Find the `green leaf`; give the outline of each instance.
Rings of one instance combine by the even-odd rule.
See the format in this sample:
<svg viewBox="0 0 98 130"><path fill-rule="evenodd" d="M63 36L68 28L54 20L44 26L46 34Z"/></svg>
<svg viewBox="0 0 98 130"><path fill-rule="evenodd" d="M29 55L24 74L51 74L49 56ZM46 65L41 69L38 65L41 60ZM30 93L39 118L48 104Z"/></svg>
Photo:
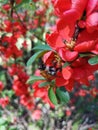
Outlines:
<svg viewBox="0 0 98 130"><path fill-rule="evenodd" d="M16 8L20 8L22 5L31 3L31 0L22 0L19 5L18 3L15 7Z"/></svg>
<svg viewBox="0 0 98 130"><path fill-rule="evenodd" d="M78 55L81 57L86 57L91 55L91 53L87 53L83 54L82 53Z"/></svg>
<svg viewBox="0 0 98 130"><path fill-rule="evenodd" d="M0 0L0 3L7 4L8 2L8 0Z"/></svg>
<svg viewBox="0 0 98 130"><path fill-rule="evenodd" d="M2 125L1 127L0 125L0 130L7 130L7 127Z"/></svg>
<svg viewBox="0 0 98 130"><path fill-rule="evenodd" d="M50 82L43 82L39 84L39 87L44 87L50 84L48 83Z"/></svg>
<svg viewBox="0 0 98 130"><path fill-rule="evenodd" d="M14 91L12 90L5 90L3 93L4 96L7 96L11 98L14 94Z"/></svg>
<svg viewBox="0 0 98 130"><path fill-rule="evenodd" d="M32 56L30 58L27 62L27 66L29 66L38 58L42 56L44 56L42 55L48 51L39 51L37 52Z"/></svg>
<svg viewBox="0 0 98 130"><path fill-rule="evenodd" d="M53 90L53 87L50 87L48 91L48 95L51 102L55 105L59 104L58 103L56 95Z"/></svg>
<svg viewBox="0 0 98 130"><path fill-rule="evenodd" d="M37 81L41 80L45 80L45 78L40 76L31 76L27 81L28 84L31 84Z"/></svg>
<svg viewBox="0 0 98 130"><path fill-rule="evenodd" d="M33 48L33 50L44 50L49 51L47 50L52 50L52 49L49 45L45 44L46 45L38 45Z"/></svg>
<svg viewBox="0 0 98 130"><path fill-rule="evenodd" d="M4 125L8 123L8 121L2 118L0 118L0 125ZM1 130L1 129L0 128L0 130Z"/></svg>
<svg viewBox="0 0 98 130"><path fill-rule="evenodd" d="M15 127L11 127L7 130L19 130Z"/></svg>
<svg viewBox="0 0 98 130"><path fill-rule="evenodd" d="M98 64L98 55L97 55L94 57L89 59L88 62L90 65L94 65Z"/></svg>
<svg viewBox="0 0 98 130"><path fill-rule="evenodd" d="M65 62L63 66L63 68L64 68L70 65L70 63L66 62Z"/></svg>
<svg viewBox="0 0 98 130"><path fill-rule="evenodd" d="M55 85L55 80L50 81L52 82L46 82L48 81L40 83L39 86L40 87L44 87L48 85L53 85L51 86Z"/></svg>
<svg viewBox="0 0 98 130"><path fill-rule="evenodd" d="M0 81L2 81L5 85L6 81L6 77L4 71L0 71Z"/></svg>
<svg viewBox="0 0 98 130"><path fill-rule="evenodd" d="M56 94L59 99L62 103L68 103L70 99L69 93L66 91L64 87L61 87L56 89Z"/></svg>

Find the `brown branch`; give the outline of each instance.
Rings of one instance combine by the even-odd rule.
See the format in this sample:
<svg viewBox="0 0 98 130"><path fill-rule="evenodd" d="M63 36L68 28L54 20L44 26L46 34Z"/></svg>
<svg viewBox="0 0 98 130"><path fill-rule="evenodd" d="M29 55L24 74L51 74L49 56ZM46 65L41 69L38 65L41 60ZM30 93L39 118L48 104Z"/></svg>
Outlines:
<svg viewBox="0 0 98 130"><path fill-rule="evenodd" d="M26 29L26 27L22 20L21 19L15 8L14 9L14 10L18 18L18 19L25 29ZM37 35L33 33L34 37L35 37L39 40L45 43L47 42L45 41Z"/></svg>
<svg viewBox="0 0 98 130"><path fill-rule="evenodd" d="M72 130L72 124L73 120L69 120L67 123L67 125L66 130Z"/></svg>

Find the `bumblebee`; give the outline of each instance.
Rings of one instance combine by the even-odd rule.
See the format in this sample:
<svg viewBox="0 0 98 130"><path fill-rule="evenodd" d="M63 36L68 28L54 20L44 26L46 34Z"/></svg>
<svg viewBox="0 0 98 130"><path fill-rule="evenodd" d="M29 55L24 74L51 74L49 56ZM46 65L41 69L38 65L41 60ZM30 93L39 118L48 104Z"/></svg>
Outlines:
<svg viewBox="0 0 98 130"><path fill-rule="evenodd" d="M62 69L60 68L56 68L55 64L52 66L46 66L41 59L40 62L39 67L38 67L41 72L40 72L42 76L46 78L46 79L50 79L52 76L56 76L57 72Z"/></svg>

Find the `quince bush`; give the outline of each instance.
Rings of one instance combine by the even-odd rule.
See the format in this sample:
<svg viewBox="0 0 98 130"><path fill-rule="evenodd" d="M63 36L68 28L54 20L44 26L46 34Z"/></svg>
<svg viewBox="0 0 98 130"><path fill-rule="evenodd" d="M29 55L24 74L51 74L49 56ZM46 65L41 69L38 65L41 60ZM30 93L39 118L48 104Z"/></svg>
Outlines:
<svg viewBox="0 0 98 130"><path fill-rule="evenodd" d="M98 0L30 0L0 0L0 6L1 4L0 13L0 76L0 112L2 116L3 122L0 123L0 129L17 130L24 129L29 129L29 125L33 130L35 126L30 126L31 122L35 123L36 120L36 126L42 129L58 129L62 130L67 129L92 129L92 127L97 127L96 123L98 120L97 116L98 114L98 108L97 110L98 103L97 99L98 95L98 30ZM6 117L11 115L11 119ZM47 121L45 123L43 119ZM87 106L85 109L85 104ZM77 123L77 119L79 120Z"/></svg>

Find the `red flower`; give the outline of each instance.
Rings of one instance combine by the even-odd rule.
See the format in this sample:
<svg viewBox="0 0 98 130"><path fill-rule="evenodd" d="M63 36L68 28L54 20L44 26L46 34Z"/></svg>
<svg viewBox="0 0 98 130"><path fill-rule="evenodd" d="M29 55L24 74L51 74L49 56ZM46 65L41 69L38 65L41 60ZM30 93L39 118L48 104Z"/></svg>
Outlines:
<svg viewBox="0 0 98 130"><path fill-rule="evenodd" d="M66 116L69 116L67 117L71 116L72 113L70 109L67 109L66 112Z"/></svg>
<svg viewBox="0 0 98 130"><path fill-rule="evenodd" d="M79 83L84 84L88 86L89 86L89 80L93 80L93 76L94 78L93 74L96 69L97 71L98 65L96 65L92 66L87 63L83 64L85 65L79 67L73 68L73 73L72 77L74 77L74 80L78 81Z"/></svg>
<svg viewBox="0 0 98 130"><path fill-rule="evenodd" d="M63 68L62 71L63 78L66 80L69 80L71 78L72 74L72 69L69 67L65 67L67 68Z"/></svg>
<svg viewBox="0 0 98 130"><path fill-rule="evenodd" d="M57 15L62 15L64 11L65 13L65 10L69 10L71 7L71 0L52 0L52 1L54 5L55 11Z"/></svg>
<svg viewBox="0 0 98 130"><path fill-rule="evenodd" d="M26 107L27 109L32 110L34 107L34 99L32 95L26 94L28 95L22 95L20 98L20 103Z"/></svg>
<svg viewBox="0 0 98 130"><path fill-rule="evenodd" d="M9 98L7 97L3 98L0 98L0 105L3 107L1 108L5 108L9 103Z"/></svg>
<svg viewBox="0 0 98 130"><path fill-rule="evenodd" d="M5 26L5 31L8 32L12 33L11 32L15 35L17 34L18 36L23 35L25 35L26 31L26 27L25 27L19 22L13 22L13 23L7 20L5 20L4 23L6 27Z"/></svg>
<svg viewBox="0 0 98 130"><path fill-rule="evenodd" d="M74 48L75 51L82 52L91 52L93 49L94 51L94 49L98 42L98 31L94 31L93 33L89 33L85 30L81 32L78 37L76 44Z"/></svg>
<svg viewBox="0 0 98 130"><path fill-rule="evenodd" d="M85 41L81 43L79 43L79 44L75 46L74 50L80 52L89 52L94 49L95 45L95 42L93 41L87 41L89 42Z"/></svg>
<svg viewBox="0 0 98 130"><path fill-rule="evenodd" d="M72 91L74 83L74 78L73 80L71 72L67 72L69 73L69 77L67 76L66 78L67 73L65 73L65 69L63 72L59 74L55 77L56 79L55 78L56 82L56 86L59 87L64 86L65 87L67 91ZM68 71L68 70L67 69L67 71ZM62 75L62 73L63 73L63 74Z"/></svg>
<svg viewBox="0 0 98 130"><path fill-rule="evenodd" d="M39 81L35 83L32 85L33 90L34 88L34 93L33 94L36 99L37 97L41 98L44 103L48 103L53 109L54 106L50 101L49 99L47 90L48 86L47 86L40 88L39 86L41 82L42 84L42 81Z"/></svg>
<svg viewBox="0 0 98 130"><path fill-rule="evenodd" d="M91 14L87 17L86 24L87 30L90 32L92 32L96 30L98 30L98 12L95 12Z"/></svg>
<svg viewBox="0 0 98 130"><path fill-rule="evenodd" d="M98 89L97 88L93 88L90 90L90 94L95 98L98 94Z"/></svg>
<svg viewBox="0 0 98 130"><path fill-rule="evenodd" d="M64 11L62 16L61 14L61 17L57 25L58 27L58 29L64 29L62 28L66 27L66 23L73 23L80 19L82 16L84 10L85 10L88 0L82 1L84 0L71 0L71 6L69 10L68 9L67 11L65 7L65 12ZM60 1L62 0L58 0ZM59 8L59 5L58 6Z"/></svg>
<svg viewBox="0 0 98 130"><path fill-rule="evenodd" d="M68 62L73 61L78 57L78 52L76 51L65 50L65 48L61 48L63 49L59 49L58 53L59 51L59 54L64 61L70 61Z"/></svg>
<svg viewBox="0 0 98 130"><path fill-rule="evenodd" d="M28 94L28 88L29 86L27 84L23 83L17 79L15 81L14 79L13 86L12 85L13 89L14 90L16 95L19 96L26 94Z"/></svg>
<svg viewBox="0 0 98 130"><path fill-rule="evenodd" d="M10 4L5 4L2 6L4 10L9 11L10 7L11 8Z"/></svg>
<svg viewBox="0 0 98 130"><path fill-rule="evenodd" d="M87 8L87 16L91 14L92 12L97 11L98 7L98 0L89 0L87 6L86 10Z"/></svg>
<svg viewBox="0 0 98 130"><path fill-rule="evenodd" d="M63 38L62 40L58 32L53 32L55 33L49 34L46 35L46 39L49 45L54 49L56 49L60 47L64 47L65 45L63 42Z"/></svg>
<svg viewBox="0 0 98 130"><path fill-rule="evenodd" d="M79 96L85 97L87 93L86 90L80 89L78 93Z"/></svg>
<svg viewBox="0 0 98 130"><path fill-rule="evenodd" d="M34 110L32 114L33 121L34 120L40 120L40 119L42 115L42 114L41 110L37 109L38 110Z"/></svg>
<svg viewBox="0 0 98 130"><path fill-rule="evenodd" d="M97 13L98 7L98 0L89 0L87 4L86 11L85 9L86 13L83 17L82 15L82 18L79 22L78 24L80 28L85 28L86 27L88 32L92 33L93 31L98 30L98 17L97 19L98 15L98 11Z"/></svg>
<svg viewBox="0 0 98 130"><path fill-rule="evenodd" d="M15 58L18 57L22 56L22 50L19 50L16 45L17 40L16 37L12 36L8 37L9 36L4 36L1 41L1 43L0 47L1 51L4 55L4 56L8 58L12 56L13 57Z"/></svg>

